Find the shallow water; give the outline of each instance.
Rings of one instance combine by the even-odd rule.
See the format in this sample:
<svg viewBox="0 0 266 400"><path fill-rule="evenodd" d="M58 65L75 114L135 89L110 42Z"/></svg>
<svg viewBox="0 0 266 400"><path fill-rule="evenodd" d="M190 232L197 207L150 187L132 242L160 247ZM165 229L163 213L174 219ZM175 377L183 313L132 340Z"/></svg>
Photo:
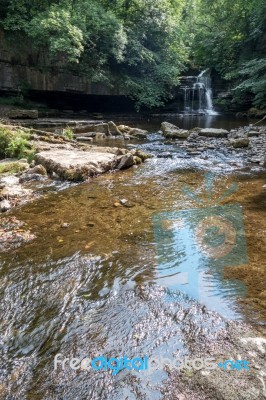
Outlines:
<svg viewBox="0 0 266 400"><path fill-rule="evenodd" d="M265 322L263 315L244 303L248 290L243 281L223 278L224 267L264 262L266 218L265 197L265 173L260 170L234 169L227 154L213 153L208 160L186 158L172 145L164 145L160 135L154 134L140 147L156 155L143 165L123 172L107 174L80 185L56 192L47 193L44 197L15 211L16 217L26 222L37 238L13 252L1 255L0 271L1 315L0 330L1 376L0 395L8 399L116 399L160 399L163 382L167 377L166 372L160 370L142 378L138 372L120 373L116 376L104 372L61 370L54 371L53 361L56 354L81 357L101 355L112 356L155 356L161 354L172 358L174 353L183 356L193 351L193 344L216 340L218 331L225 328L227 319L242 321L263 327ZM237 241L238 249L233 258L217 257L206 258L206 254L191 236L203 218L217 216L227 220L229 228L236 220ZM215 175L210 195L215 202L206 206L210 199L206 184L206 173L211 172ZM235 181L239 188L229 196L218 200ZM223 244L226 231L210 232L212 238L216 235ZM204 204L198 204L185 188L189 188ZM162 151L172 152L172 158L159 158ZM62 228L62 223L69 223L69 228Z"/></svg>
<svg viewBox="0 0 266 400"><path fill-rule="evenodd" d="M228 130L233 129L240 127L247 126L250 124L257 122L257 120L245 118L238 118L234 116L230 115L226 116L221 114L213 115L196 115L192 116L187 114L175 114L173 113L169 114L153 114L147 117L143 118L138 117L138 118L134 115L129 120L125 117L114 116L110 115L109 118L105 118L105 120L115 119L118 125L121 124L132 126L132 119L135 126L155 132L159 130L163 121L167 121L172 123L182 129L191 129L196 127L205 128L219 128Z"/></svg>

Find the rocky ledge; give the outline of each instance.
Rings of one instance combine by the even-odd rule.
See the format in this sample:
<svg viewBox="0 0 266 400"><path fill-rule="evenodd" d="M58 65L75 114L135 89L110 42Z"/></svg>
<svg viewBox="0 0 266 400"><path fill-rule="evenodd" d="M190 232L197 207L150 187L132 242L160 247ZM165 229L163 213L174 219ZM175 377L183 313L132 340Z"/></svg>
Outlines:
<svg viewBox="0 0 266 400"><path fill-rule="evenodd" d="M55 174L60 178L64 180L75 181L84 181L93 176L104 173L111 170L122 170L143 162L147 156L140 151L136 150L131 152L125 149L89 146L82 149L53 149L41 152L36 155L36 163L44 166L49 174Z"/></svg>

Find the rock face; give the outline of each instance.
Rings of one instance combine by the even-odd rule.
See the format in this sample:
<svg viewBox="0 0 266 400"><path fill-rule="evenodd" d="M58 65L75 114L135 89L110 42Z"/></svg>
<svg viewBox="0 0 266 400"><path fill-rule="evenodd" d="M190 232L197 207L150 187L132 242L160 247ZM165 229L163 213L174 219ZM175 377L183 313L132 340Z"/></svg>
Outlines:
<svg viewBox="0 0 266 400"><path fill-rule="evenodd" d="M38 119L38 111L36 110L30 110L14 109L16 110L12 110L8 113L8 117L11 119Z"/></svg>
<svg viewBox="0 0 266 400"><path fill-rule="evenodd" d="M178 127L172 124L167 122L163 122L161 126L161 131L162 129L163 134L166 138L173 139L187 139L189 135L189 132L186 130L179 129Z"/></svg>
<svg viewBox="0 0 266 400"><path fill-rule="evenodd" d="M8 39L6 34L2 27L0 27L0 42L1 46L0 69L0 86L1 90L17 90L21 85L22 81L26 81L29 86L32 90L54 92L60 92L65 93L74 92L82 94L103 95L110 95L115 96L124 95L128 94L117 83L113 88L101 82L92 82L85 76L80 76L72 72L69 68L60 66L50 69L50 61L45 49L41 50L40 48L33 49L33 46L20 46L20 43L13 43ZM42 64L44 68L40 68L37 61L38 57L42 60Z"/></svg>
<svg viewBox="0 0 266 400"><path fill-rule="evenodd" d="M49 173L56 173L61 179L73 181L83 181L92 176L116 169L124 169L133 165L134 163L133 155L125 150L96 147L85 151L77 149L68 150L64 149L57 149L37 154L36 159L37 164L42 164Z"/></svg>
<svg viewBox="0 0 266 400"><path fill-rule="evenodd" d="M226 130L222 129L209 128L204 129L200 130L199 135L202 136L208 137L223 138L228 137L226 136L230 133Z"/></svg>

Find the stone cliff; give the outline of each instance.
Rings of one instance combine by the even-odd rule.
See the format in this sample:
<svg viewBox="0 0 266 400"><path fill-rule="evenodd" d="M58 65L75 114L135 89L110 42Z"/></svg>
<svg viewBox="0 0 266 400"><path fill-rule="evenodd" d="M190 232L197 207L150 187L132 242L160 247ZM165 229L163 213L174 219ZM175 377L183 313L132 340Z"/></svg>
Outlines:
<svg viewBox="0 0 266 400"><path fill-rule="evenodd" d="M93 83L84 77L79 76L73 72L66 69L63 65L54 67L48 64L47 58L44 53L33 48L30 42L27 43L23 38L18 38L21 40L16 40L7 38L3 30L0 30L0 91L17 92L24 88L34 91L63 92L97 95L124 95L118 87L111 88L99 83Z"/></svg>

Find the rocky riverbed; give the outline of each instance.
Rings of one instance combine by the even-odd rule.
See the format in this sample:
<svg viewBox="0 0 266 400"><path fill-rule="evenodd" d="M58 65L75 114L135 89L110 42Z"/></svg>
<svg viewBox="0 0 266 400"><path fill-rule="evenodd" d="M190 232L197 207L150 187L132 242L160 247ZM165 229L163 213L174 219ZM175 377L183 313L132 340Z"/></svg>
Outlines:
<svg viewBox="0 0 266 400"><path fill-rule="evenodd" d="M66 399L78 398L105 399L124 398L198 400L228 399L261 400L265 398L265 268L265 169L262 158L265 144L265 128L246 127L233 130L193 129L188 131L163 123L160 132L150 130L146 137L127 138L128 128L120 135L93 136L90 144L63 139L51 133L35 134L34 141L38 152L35 163L27 165L23 159L16 176L4 176L8 181L2 191L20 184L24 193L24 205L19 200L23 195L5 197L14 207L1 215L1 274L0 292L3 299L0 326L1 338L0 355L5 364L1 372L0 396L8 398L11 392L15 400L28 397L49 398L60 395ZM239 191L220 201L224 207L232 202L241 204L245 228L249 261L246 265L225 268L218 276L208 265L205 278L209 284L200 303L184 294L166 289L167 285L175 280L173 274L161 277L156 250L153 221L154 214L184 210L190 213L195 207L195 202L183 190L187 186L204 200L209 198L204 189L204 175L207 171L215 174L213 197L218 199L237 181ZM133 356L165 357L171 360L184 357L195 358L214 357L218 364L229 360L248 360L251 370L226 370L222 368L193 370L186 368L175 369L166 364L147 375L122 370L116 377L107 371L54 370L53 357L59 352L66 356ZM126 170L109 169L105 175L96 170L98 154L104 154L106 164L125 157L138 157L137 153L153 155L144 163L136 163ZM83 161L83 152L93 173L78 177L86 180L78 185L73 181L63 181L70 166ZM230 320L224 311L229 307L239 319ZM233 146L232 140L243 139L245 147ZM208 298L217 310L211 311L203 302ZM222 297L212 290L217 281ZM247 291L243 294L240 281L245 283ZM260 161L251 160L255 153L259 155ZM106 143L113 144L106 151ZM166 243L168 253L172 248Z"/></svg>
<svg viewBox="0 0 266 400"><path fill-rule="evenodd" d="M266 126L253 126L253 125L242 128L234 129L229 131L224 129L207 128L203 129L199 128L195 128L190 131L180 129L174 125L169 123L162 123L162 132L165 138L168 139L175 140L175 143L188 152L191 156L198 155L205 158L204 152L207 150L226 150L229 154L234 155L248 162L262 166L266 166ZM180 143L181 139L184 142Z"/></svg>
<svg viewBox="0 0 266 400"><path fill-rule="evenodd" d="M13 175L3 174L0 179L0 207L2 212L7 212L13 207L34 199L42 195L41 187L50 186L53 181L63 180L78 182L86 180L103 173L125 169L142 163L150 156L151 152L142 150L136 145L131 145L131 141L142 144L146 141L149 134L148 130L121 125L117 126L114 122L76 121L63 121L63 128L71 125L75 140L69 140L57 133L39 130L31 130L31 144L36 150L35 160L29 165L26 160L0 160L0 165L15 165L19 172ZM163 122L158 133L162 138L162 143L171 146L172 152L162 151L155 153L158 158L181 158L188 157L192 160L207 160L218 151L223 152L231 158L228 164L236 168L242 168L248 164L262 167L266 166L266 127L249 126L244 128L230 130L209 128L194 128L190 130L181 129L168 122ZM111 147L104 147L100 144L106 139L114 139ZM29 126L30 122L22 120L16 120L16 124ZM60 121L50 121L50 130L58 125ZM122 141L126 147L115 147L117 140ZM39 127L48 126L48 122L38 121ZM10 129L17 129L12 124Z"/></svg>

